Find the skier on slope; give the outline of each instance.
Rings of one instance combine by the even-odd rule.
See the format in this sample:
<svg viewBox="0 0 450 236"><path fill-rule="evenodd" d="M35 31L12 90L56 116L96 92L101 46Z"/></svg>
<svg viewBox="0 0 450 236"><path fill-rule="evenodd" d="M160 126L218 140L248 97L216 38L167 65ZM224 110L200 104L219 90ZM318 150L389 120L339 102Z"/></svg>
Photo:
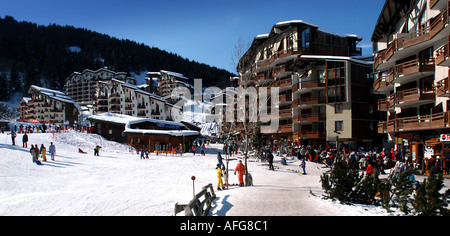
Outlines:
<svg viewBox="0 0 450 236"><path fill-rule="evenodd" d="M306 165L305 161L303 158L301 165L300 166L302 167L303 171L303 175L306 175L306 169L305 171Z"/></svg>
<svg viewBox="0 0 450 236"><path fill-rule="evenodd" d="M219 191L224 189L224 185L222 179L222 166L221 164L217 164L216 169L217 176L218 180L217 186L217 190L219 190Z"/></svg>
<svg viewBox="0 0 450 236"><path fill-rule="evenodd" d="M242 160L239 160L239 162L236 167L234 172L235 176L237 171L238 173L239 186L244 186L243 175L244 177L245 172L245 168L243 164L242 165Z"/></svg>
<svg viewBox="0 0 450 236"><path fill-rule="evenodd" d="M98 144L94 149L94 156L99 156L99 151L101 148Z"/></svg>

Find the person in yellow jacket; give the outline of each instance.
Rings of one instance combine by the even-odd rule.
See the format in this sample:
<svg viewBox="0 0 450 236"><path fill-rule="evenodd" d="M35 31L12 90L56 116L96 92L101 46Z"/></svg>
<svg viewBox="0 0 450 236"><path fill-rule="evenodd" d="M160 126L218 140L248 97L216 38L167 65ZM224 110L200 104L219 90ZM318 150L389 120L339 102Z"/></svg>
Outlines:
<svg viewBox="0 0 450 236"><path fill-rule="evenodd" d="M223 189L224 189L224 185L222 179L222 171L221 164L217 164L216 170L217 174L218 182L217 186L217 190L219 190L219 191Z"/></svg>
<svg viewBox="0 0 450 236"><path fill-rule="evenodd" d="M46 156L46 149L44 145L42 143L41 146L40 151L44 162L47 161Z"/></svg>

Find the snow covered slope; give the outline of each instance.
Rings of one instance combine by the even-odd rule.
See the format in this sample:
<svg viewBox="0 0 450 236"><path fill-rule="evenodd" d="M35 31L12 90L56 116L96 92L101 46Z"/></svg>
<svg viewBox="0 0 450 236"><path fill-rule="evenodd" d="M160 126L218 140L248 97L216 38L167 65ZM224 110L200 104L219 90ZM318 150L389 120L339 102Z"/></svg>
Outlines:
<svg viewBox="0 0 450 236"><path fill-rule="evenodd" d="M181 156L159 156L153 155L147 160L141 160L138 154L129 152L128 146L108 141L97 135L72 133L56 134L54 138L52 134L29 134L29 144L43 144L48 148L52 141L56 146L56 160L44 162L41 167L33 163L28 148L22 148L21 141L23 135L19 133L15 143L21 146L12 146L10 136L5 133L0 135L0 215L157 215L166 216L173 215L174 203L186 204L192 199L193 193L191 176L196 176L195 191L200 191L202 187L210 183L216 187L217 179L215 170L217 153L223 147L218 144L207 146L207 156L193 155L189 152ZM269 171L266 166L259 162L249 162L249 169L253 176L255 186L244 188L234 186L229 190L216 192L218 198L213 205L212 214L217 215L386 215L385 211L379 208L373 209L363 206L344 206L326 201L311 195L310 191L321 194L320 175L325 169L314 163L307 163L308 175L303 176L290 170L299 168L297 161L292 160L288 161L288 166L281 166L276 158L277 171ZM93 157L93 149L95 145L103 145L99 157ZM230 173L230 183L237 183L237 177ZM231 172L237 164L236 160L229 163ZM78 148L84 150L88 154L78 154Z"/></svg>

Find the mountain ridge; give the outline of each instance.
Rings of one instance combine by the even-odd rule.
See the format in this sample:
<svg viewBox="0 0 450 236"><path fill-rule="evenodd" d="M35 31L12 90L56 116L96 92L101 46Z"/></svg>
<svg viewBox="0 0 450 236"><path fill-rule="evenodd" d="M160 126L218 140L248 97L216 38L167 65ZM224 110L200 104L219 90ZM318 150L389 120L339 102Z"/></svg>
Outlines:
<svg viewBox="0 0 450 236"><path fill-rule="evenodd" d="M231 85L229 78L234 75L228 71L184 58L176 54L127 39L121 39L89 30L70 26L63 26L52 24L45 26L25 21L19 22L11 16L0 18L0 74L0 84L5 80L9 83L10 93L22 91L25 95L30 85L34 84L47 87L51 89L62 90L66 79L73 72L88 69L95 70L104 67L117 72L126 72L129 76L146 71L154 71L167 70L182 73L187 77L193 85L193 78L201 78L204 86L215 86L224 88ZM1 97L0 96L0 101L8 98Z"/></svg>

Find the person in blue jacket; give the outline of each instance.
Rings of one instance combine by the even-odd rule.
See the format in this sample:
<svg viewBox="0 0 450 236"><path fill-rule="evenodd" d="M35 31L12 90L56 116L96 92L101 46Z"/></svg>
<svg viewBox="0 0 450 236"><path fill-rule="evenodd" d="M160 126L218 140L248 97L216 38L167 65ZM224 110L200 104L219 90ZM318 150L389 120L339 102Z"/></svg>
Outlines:
<svg viewBox="0 0 450 236"><path fill-rule="evenodd" d="M305 161L303 158L301 165L301 166L303 170L303 175L306 175L306 169L305 171L306 165Z"/></svg>

